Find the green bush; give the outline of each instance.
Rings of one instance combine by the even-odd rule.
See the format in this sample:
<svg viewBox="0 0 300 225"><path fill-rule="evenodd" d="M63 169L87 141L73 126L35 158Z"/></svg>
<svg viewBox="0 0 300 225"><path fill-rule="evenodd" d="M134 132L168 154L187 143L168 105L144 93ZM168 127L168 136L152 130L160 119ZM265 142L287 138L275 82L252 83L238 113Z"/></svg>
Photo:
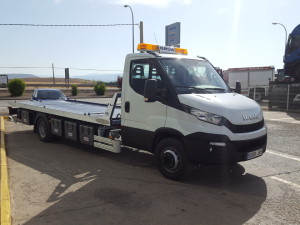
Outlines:
<svg viewBox="0 0 300 225"><path fill-rule="evenodd" d="M71 87L71 92L72 96L77 96L78 92L78 86L76 84L72 84Z"/></svg>
<svg viewBox="0 0 300 225"><path fill-rule="evenodd" d="M106 87L104 83L102 82L97 82L94 87L94 90L97 95L104 95L106 91Z"/></svg>
<svg viewBox="0 0 300 225"><path fill-rule="evenodd" d="M11 95L11 96L16 97L23 95L23 94L25 90L25 82L19 79L14 79L10 81L9 81L8 85L8 89Z"/></svg>

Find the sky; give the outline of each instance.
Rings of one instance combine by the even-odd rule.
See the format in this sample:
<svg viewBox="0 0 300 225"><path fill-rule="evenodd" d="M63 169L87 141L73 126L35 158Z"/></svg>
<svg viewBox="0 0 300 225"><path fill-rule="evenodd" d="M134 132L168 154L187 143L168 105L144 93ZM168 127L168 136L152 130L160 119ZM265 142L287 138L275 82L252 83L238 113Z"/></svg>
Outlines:
<svg viewBox="0 0 300 225"><path fill-rule="evenodd" d="M103 72L122 73L126 54L132 53L132 17L130 9L123 6L127 3L133 9L134 23L144 22L144 43L165 45L165 26L177 22L181 23L181 47L186 48L191 56L204 56L215 66L224 69L240 67L274 66L276 70L283 67L283 57L286 37L284 27L280 25L272 25L272 21L284 24L288 35L300 22L300 0L156 0L0 0L0 24L31 24L54 25L93 25L126 24L118 26L72 27L9 26L0 25L0 74L14 73L23 74L34 74L40 76L52 76L52 62L54 66L55 75L64 76L64 68L70 68L70 77L78 75ZM135 50L140 40L139 27L135 25ZM35 67L33 68L17 68L19 67Z"/></svg>

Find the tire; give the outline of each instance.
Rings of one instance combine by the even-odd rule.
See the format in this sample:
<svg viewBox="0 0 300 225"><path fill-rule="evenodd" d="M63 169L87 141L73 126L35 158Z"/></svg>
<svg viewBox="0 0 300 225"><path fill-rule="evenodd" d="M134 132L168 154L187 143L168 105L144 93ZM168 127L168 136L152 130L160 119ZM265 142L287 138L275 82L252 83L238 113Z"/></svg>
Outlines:
<svg viewBox="0 0 300 225"><path fill-rule="evenodd" d="M37 122L37 133L40 140L44 142L48 142L52 141L54 137L51 132L50 125L46 118L42 117L40 117Z"/></svg>
<svg viewBox="0 0 300 225"><path fill-rule="evenodd" d="M174 138L166 138L159 142L159 143L156 148L156 157L158 165L159 170L162 175L169 179L178 180L188 176L191 171L192 166L190 162L188 161L187 156L182 143Z"/></svg>

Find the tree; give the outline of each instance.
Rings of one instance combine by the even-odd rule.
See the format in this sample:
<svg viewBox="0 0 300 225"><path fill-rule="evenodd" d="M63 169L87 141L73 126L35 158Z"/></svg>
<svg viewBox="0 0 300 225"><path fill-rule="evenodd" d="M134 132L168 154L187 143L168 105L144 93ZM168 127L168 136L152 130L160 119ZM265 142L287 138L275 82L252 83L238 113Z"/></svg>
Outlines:
<svg viewBox="0 0 300 225"><path fill-rule="evenodd" d="M77 96L78 92L78 86L76 84L72 84L71 87L71 92L72 96Z"/></svg>
<svg viewBox="0 0 300 225"><path fill-rule="evenodd" d="M23 94L25 90L26 85L25 82L19 79L14 79L10 81L9 81L8 85L8 89L11 95L11 96L16 97L23 95Z"/></svg>
<svg viewBox="0 0 300 225"><path fill-rule="evenodd" d="M106 91L106 87L104 83L100 81L97 81L94 87L94 90L97 95L104 95Z"/></svg>

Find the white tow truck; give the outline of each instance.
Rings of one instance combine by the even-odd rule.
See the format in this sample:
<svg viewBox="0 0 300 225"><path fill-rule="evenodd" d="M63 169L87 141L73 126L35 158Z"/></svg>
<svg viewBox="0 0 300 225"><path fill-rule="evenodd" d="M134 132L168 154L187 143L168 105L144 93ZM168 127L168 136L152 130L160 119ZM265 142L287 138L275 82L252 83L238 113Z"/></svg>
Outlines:
<svg viewBox="0 0 300 225"><path fill-rule="evenodd" d="M209 62L203 58L189 57L186 49L160 46L141 43L138 47L140 53L128 54L125 60L122 88L122 94L117 93L108 105L71 100L11 102L10 115L16 115L18 120L29 125L34 125L34 130L42 141L52 141L54 136L59 136L98 148L117 153L121 152L121 145L146 150L156 155L159 170L166 178L177 179L185 177L195 164L230 164L248 160L262 155L266 151L267 137L267 130L260 106L254 101L231 90ZM121 105L116 104L121 97Z"/></svg>

